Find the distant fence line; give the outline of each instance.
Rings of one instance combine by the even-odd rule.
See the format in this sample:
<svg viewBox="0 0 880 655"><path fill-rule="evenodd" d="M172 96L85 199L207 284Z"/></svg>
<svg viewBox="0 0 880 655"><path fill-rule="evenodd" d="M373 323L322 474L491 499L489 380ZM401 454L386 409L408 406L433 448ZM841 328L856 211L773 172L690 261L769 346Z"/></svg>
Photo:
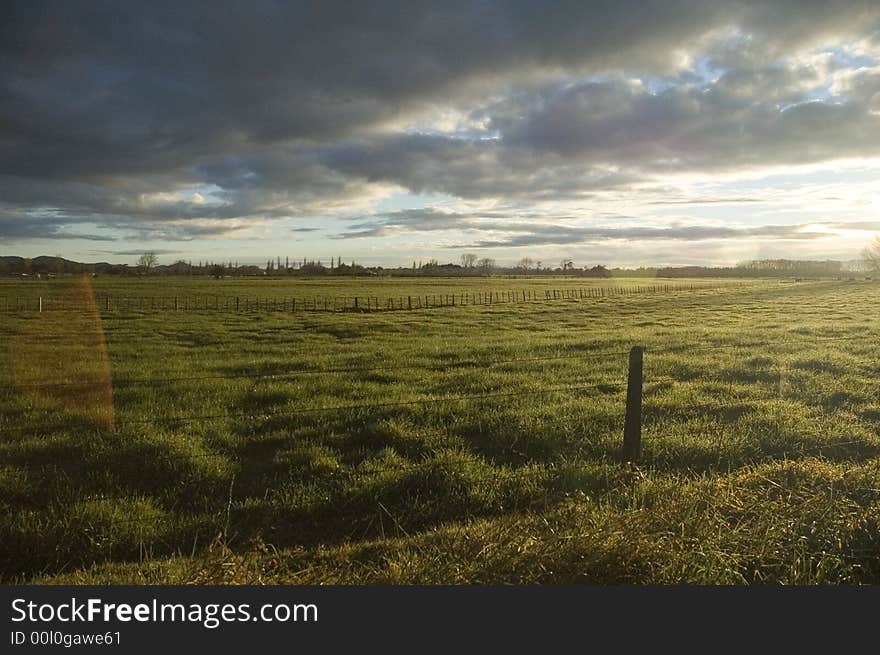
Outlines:
<svg viewBox="0 0 880 655"><path fill-rule="evenodd" d="M393 296L318 296L309 298L200 295L162 296L98 296L95 300L96 308L102 311L211 311L346 312L402 311L448 307L570 300L582 300L650 294L662 294L734 286L730 284L719 285L703 284L661 284L649 285L528 290L517 290ZM4 312L27 311L81 311L87 308L78 303L74 304L62 298L37 297L0 297L0 306Z"/></svg>

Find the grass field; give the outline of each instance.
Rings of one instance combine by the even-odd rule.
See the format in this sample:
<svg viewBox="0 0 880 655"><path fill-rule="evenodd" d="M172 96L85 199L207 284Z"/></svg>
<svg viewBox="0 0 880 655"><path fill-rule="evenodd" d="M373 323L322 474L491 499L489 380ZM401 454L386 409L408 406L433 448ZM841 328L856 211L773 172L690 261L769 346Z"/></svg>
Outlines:
<svg viewBox="0 0 880 655"><path fill-rule="evenodd" d="M868 282L680 282L669 292L386 312L323 312L126 309L116 298L186 296L282 298L416 295L609 286L609 281L530 279L325 281L96 278L90 282L0 280L0 298L64 298L79 311L0 310L0 582L58 583L879 583L880 577L880 333L877 321L880 285ZM639 466L620 464L628 349L645 344L644 452ZM614 285L642 286L650 282L613 280Z"/></svg>

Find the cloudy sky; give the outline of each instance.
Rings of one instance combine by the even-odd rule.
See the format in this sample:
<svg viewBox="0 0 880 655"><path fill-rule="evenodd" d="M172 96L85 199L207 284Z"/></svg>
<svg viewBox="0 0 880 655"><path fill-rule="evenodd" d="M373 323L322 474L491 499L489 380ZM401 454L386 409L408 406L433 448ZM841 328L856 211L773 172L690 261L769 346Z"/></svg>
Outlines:
<svg viewBox="0 0 880 655"><path fill-rule="evenodd" d="M788 0L773 2L626 1L578 2L226 2L28 2L4 2L0 14L0 254L57 254L82 261L133 262L142 250L155 250L163 264L177 259L263 261L271 257L353 259L366 264L407 265L414 259L456 260L463 251L512 263L525 256L556 265L564 257L579 265L704 264L768 257L853 259L880 228L880 1Z"/></svg>

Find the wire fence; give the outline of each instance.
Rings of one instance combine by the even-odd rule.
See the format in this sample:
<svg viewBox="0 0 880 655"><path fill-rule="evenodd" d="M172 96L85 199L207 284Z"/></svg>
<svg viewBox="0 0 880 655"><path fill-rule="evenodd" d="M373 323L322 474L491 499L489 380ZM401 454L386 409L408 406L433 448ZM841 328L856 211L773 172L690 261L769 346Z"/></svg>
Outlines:
<svg viewBox="0 0 880 655"><path fill-rule="evenodd" d="M725 282L721 283L671 283L627 286L613 285L574 286L550 289L514 289L386 296L371 295L294 297L286 296L237 296L212 294L156 296L132 295L97 295L94 306L56 296L26 296L0 297L0 312L8 313L77 312L98 310L105 312L157 312L180 311L207 312L321 312L325 313L409 311L452 307L599 299L628 296L665 294L741 286L746 283Z"/></svg>

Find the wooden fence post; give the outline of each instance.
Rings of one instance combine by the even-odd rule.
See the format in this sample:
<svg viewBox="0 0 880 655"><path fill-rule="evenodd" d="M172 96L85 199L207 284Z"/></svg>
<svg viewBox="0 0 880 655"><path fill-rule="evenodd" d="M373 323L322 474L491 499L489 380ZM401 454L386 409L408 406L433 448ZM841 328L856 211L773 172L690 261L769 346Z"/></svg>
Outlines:
<svg viewBox="0 0 880 655"><path fill-rule="evenodd" d="M626 409L622 455L623 462L638 462L641 454L642 391L643 387L643 357L644 347L636 346L631 349L629 356L629 371L628 375Z"/></svg>

